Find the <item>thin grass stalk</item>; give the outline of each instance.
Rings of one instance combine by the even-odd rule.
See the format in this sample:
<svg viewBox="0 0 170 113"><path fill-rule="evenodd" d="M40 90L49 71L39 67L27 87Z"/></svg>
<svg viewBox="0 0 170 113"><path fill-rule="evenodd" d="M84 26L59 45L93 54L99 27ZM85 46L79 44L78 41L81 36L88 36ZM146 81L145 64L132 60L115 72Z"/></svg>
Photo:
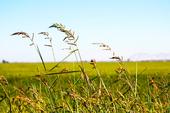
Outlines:
<svg viewBox="0 0 170 113"><path fill-rule="evenodd" d="M51 37L47 37L49 38L49 40L51 47L53 58L54 62L56 62L56 60L54 50L52 42L52 38Z"/></svg>
<svg viewBox="0 0 170 113"><path fill-rule="evenodd" d="M71 113L75 113L74 112L67 100L65 100L68 107Z"/></svg>
<svg viewBox="0 0 170 113"><path fill-rule="evenodd" d="M76 52L74 51L72 52L71 52L59 62L48 71L51 71L55 69L55 68L59 66L59 64L60 64L64 61L70 56L72 55L72 53Z"/></svg>
<svg viewBox="0 0 170 113"><path fill-rule="evenodd" d="M77 64L78 63L78 59L76 53L74 53ZM75 76L76 76L74 72L74 85L76 81ZM73 62L73 68L75 71L75 62Z"/></svg>
<svg viewBox="0 0 170 113"><path fill-rule="evenodd" d="M50 87L50 89L54 87L56 82L57 82L58 78L58 75L52 83Z"/></svg>
<svg viewBox="0 0 170 113"><path fill-rule="evenodd" d="M44 74L46 75L52 75L63 74L67 74L80 72L78 69L77 71L73 71L63 72L59 72L49 73Z"/></svg>
<svg viewBox="0 0 170 113"><path fill-rule="evenodd" d="M77 50L79 58L82 66L83 68L84 69L85 69L84 66L83 62L79 49L78 50L78 52ZM75 47L79 48L77 46Z"/></svg>
<svg viewBox="0 0 170 113"><path fill-rule="evenodd" d="M93 88L94 89L91 85L90 81L84 69L84 68L79 65L79 67L84 77L84 78L88 85L91 90Z"/></svg>
<svg viewBox="0 0 170 113"><path fill-rule="evenodd" d="M16 35L21 35L23 39L24 38L29 38L31 42L30 46L33 46L33 44L40 58L43 65L45 71L46 71L46 67L41 53L39 48L38 45L35 44L34 39L34 33L32 34L32 38L25 32L16 32L12 34L11 35L11 36Z"/></svg>
<svg viewBox="0 0 170 113"><path fill-rule="evenodd" d="M47 70L45 64L45 63L42 56L39 48L37 44L36 46L35 46L40 58L43 65L45 72Z"/></svg>
<svg viewBox="0 0 170 113"><path fill-rule="evenodd" d="M10 97L6 91L6 90L2 84L0 82L0 85L2 88L5 94L6 99L7 98L9 105L9 112L12 113L12 105L10 99Z"/></svg>
<svg viewBox="0 0 170 113"><path fill-rule="evenodd" d="M151 88L149 87L151 87L148 75L147 77L148 89L147 100L147 104L149 111L152 110L152 106L153 106L151 98Z"/></svg>
<svg viewBox="0 0 170 113"><path fill-rule="evenodd" d="M45 85L44 83L44 89L45 87L46 94L48 98L48 101L51 103L49 103L52 111L55 112L57 110L56 107L55 99L56 101L54 94L54 92L52 92L48 84ZM41 81L43 82L42 79Z"/></svg>
<svg viewBox="0 0 170 113"><path fill-rule="evenodd" d="M50 95L53 105L53 109L56 109L52 111L57 111L56 104L55 100L56 100L54 93L55 95L55 93L51 91L51 90L48 86L48 88Z"/></svg>
<svg viewBox="0 0 170 113"><path fill-rule="evenodd" d="M105 84L98 69L95 65L94 69L95 67L96 72L99 77L100 81L104 88L107 94L110 95L108 89L107 89Z"/></svg>
<svg viewBox="0 0 170 113"><path fill-rule="evenodd" d="M51 47L52 51L53 58L54 62L56 61L53 47L52 41L52 37L50 37L48 32L41 32L37 34L41 34L47 37L44 38L47 39L48 39L50 43L50 45L43 45L46 46Z"/></svg>
<svg viewBox="0 0 170 113"><path fill-rule="evenodd" d="M52 51L54 62L56 62L56 60L54 50L52 42L52 38L50 38L50 42L52 50Z"/></svg>
<svg viewBox="0 0 170 113"><path fill-rule="evenodd" d="M78 52L78 57L79 55L80 62L82 66L81 69L85 78L86 81L90 87L92 87L90 82L89 79L88 75L85 73L85 69L83 61L80 53L79 48L77 52ZM77 49L78 47L76 44ZM93 88L94 90L94 87Z"/></svg>
<svg viewBox="0 0 170 113"><path fill-rule="evenodd" d="M78 51L77 52L78 52L78 56L77 55L76 52L74 52L75 58L78 64L79 63L78 57L79 57L80 60L80 62L82 66L82 68L79 69L82 71L83 75L85 75L82 78L84 78L88 84L90 86L89 78L88 78L88 75L85 73L84 67L81 56L78 47L76 45ZM81 67L81 66L78 66ZM76 44L77 45L77 44ZM94 88L93 89L94 89Z"/></svg>
<svg viewBox="0 0 170 113"><path fill-rule="evenodd" d="M56 60L54 50L52 46L52 51L54 62L56 62Z"/></svg>
<svg viewBox="0 0 170 113"><path fill-rule="evenodd" d="M137 84L138 80L138 65L136 61L136 71L135 76L136 74L135 79L135 97L137 97L137 88L138 82Z"/></svg>
<svg viewBox="0 0 170 113"><path fill-rule="evenodd" d="M46 67L41 53L39 48L38 45L35 44L34 39L33 41L34 37L34 32L32 35L32 39L30 38L29 38L34 46L34 47L36 50L41 60L44 70L46 71Z"/></svg>
<svg viewBox="0 0 170 113"><path fill-rule="evenodd" d="M77 56L76 52L75 54L74 52L75 56L76 59L78 63L79 62L78 59L79 56L80 64L81 62L81 66L79 66L81 71L82 71L82 72L84 76L83 78L85 79L89 87L92 87L90 82L89 79L88 75L85 73L85 69L82 58L80 52L80 51L76 43L78 39L78 37L75 42L76 49L77 49L78 57ZM94 90L94 87L93 88Z"/></svg>

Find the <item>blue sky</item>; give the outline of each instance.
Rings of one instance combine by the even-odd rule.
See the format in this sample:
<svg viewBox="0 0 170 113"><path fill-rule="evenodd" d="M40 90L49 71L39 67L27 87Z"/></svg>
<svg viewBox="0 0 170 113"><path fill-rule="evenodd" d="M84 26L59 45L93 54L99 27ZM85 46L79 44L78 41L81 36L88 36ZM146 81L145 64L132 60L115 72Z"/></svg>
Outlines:
<svg viewBox="0 0 170 113"><path fill-rule="evenodd" d="M88 60L94 58L98 60L106 60L111 56L112 52L103 51L90 43L97 42L103 42L111 46L113 51L118 55L128 58L133 55L141 53L156 54L164 53L169 54L170 50L169 44L170 40L170 0L102 0L88 0L84 1L78 0L59 0L26 0L1 0L0 7L1 20L0 23L1 27L0 38L0 60L5 59L11 61L23 62L40 61L34 48L29 47L29 41L18 37L11 37L10 34L17 31L24 31L30 33L37 33L43 31L48 31L53 37L53 42L55 46L56 59L59 60L67 54L67 52L60 50L66 46L62 41L63 35L59 32L54 29L47 28L54 23L58 22L63 24L75 31L80 37L78 43L84 60ZM37 42L40 43L41 50L46 61L52 61L52 56L50 53L50 49L43 46L46 42L36 35ZM72 57L68 60L75 60Z"/></svg>

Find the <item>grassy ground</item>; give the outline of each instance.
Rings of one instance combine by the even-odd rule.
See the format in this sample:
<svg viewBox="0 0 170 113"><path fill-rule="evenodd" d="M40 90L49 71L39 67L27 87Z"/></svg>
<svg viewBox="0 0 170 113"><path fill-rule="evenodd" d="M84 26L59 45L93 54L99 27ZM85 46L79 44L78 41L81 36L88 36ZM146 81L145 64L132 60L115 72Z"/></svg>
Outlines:
<svg viewBox="0 0 170 113"><path fill-rule="evenodd" d="M39 72L42 72L43 70L42 64L40 63L16 63L4 64L0 63L0 74L7 76L7 77L14 76L24 77L29 76L33 76ZM157 74L166 75L170 73L170 62L132 62L126 62L123 64L129 73L134 74L135 74L136 70L136 63L137 65L137 72L140 74L146 74L153 75ZM119 67L119 64L115 62L101 62L97 63L97 65L103 76L103 74L109 75L112 74L116 74L115 71L116 68ZM64 63L62 63L59 67L54 70L54 72L63 69L74 70L78 69L78 65L76 63L66 62ZM93 71L92 66L89 64L91 63L85 63L85 67L88 74L92 75L94 74ZM54 63L46 63L47 69L53 68L52 67L56 64Z"/></svg>
<svg viewBox="0 0 170 113"><path fill-rule="evenodd" d="M0 64L0 110L2 113L11 112L116 112L118 113L123 112L127 112L131 113L136 112L142 112L159 113L170 112L170 74L169 76L170 70L170 62L126 62L120 66L120 64L115 62L102 62L96 63L95 67L89 63L84 63L85 66L83 71L74 73L65 74L63 73L75 70L80 70L77 63L66 63L61 63L58 68L56 68L51 72L44 72L43 68L41 63L20 63ZM47 69L51 69L55 64L53 63L46 63ZM59 74L46 75L44 74L50 73L54 73L56 72ZM85 78L87 74L90 78Z"/></svg>

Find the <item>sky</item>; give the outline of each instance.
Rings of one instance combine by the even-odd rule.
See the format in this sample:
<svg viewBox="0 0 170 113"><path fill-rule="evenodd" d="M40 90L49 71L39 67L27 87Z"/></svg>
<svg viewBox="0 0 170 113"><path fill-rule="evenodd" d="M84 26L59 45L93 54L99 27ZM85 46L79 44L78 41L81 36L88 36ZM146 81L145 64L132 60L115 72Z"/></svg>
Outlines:
<svg viewBox="0 0 170 113"><path fill-rule="evenodd" d="M57 29L47 28L51 25L55 23L60 23L64 24L67 28L71 29L80 37L78 41L78 45L80 49L82 57L85 60L95 59L99 61L104 61L111 57L113 52L118 56L122 56L126 59L130 58L134 55L147 54L162 54L166 56L170 55L170 49L169 45L170 39L170 0L83 0L26 0L1 0L0 7L0 12L1 16L0 21L1 28L0 37L0 61L4 59L13 62L38 62L40 61L39 57L34 48L29 46L30 43L28 39L23 39L17 36L9 36L13 33L18 31L22 31L26 32L30 34L35 33L36 40L40 47L43 57L45 61L53 61L51 50L52 49L42 46L47 43L42 37L36 34L42 31L46 31L50 33L53 39L54 48L55 54L57 61L61 60L68 52L61 49L67 47L62 41L64 35L56 30ZM96 46L91 44L95 42L100 42L108 44L112 49L112 51L104 51ZM76 59L72 56L67 60L74 60Z"/></svg>

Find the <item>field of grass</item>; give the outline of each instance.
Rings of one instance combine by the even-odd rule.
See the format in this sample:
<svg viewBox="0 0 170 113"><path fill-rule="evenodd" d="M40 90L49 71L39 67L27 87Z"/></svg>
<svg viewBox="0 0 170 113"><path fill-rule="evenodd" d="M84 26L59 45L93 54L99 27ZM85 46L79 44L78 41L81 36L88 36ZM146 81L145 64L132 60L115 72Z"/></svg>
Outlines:
<svg viewBox="0 0 170 113"><path fill-rule="evenodd" d="M137 68L137 72L140 74L146 74L153 75L160 74L165 75L170 74L170 62L124 62L124 68L126 68L129 73L134 74L135 74ZM10 63L4 64L0 63L0 74L7 76L17 76L21 77L34 76L37 72L41 72L44 71L41 63ZM119 65L117 62L99 62L98 61L97 66L103 75L104 74L110 75L111 74L116 74L115 71L116 68L120 66ZM77 63L71 62L64 62L59 66L60 67L55 69L56 71L59 70L63 69L74 70L78 69L78 67ZM92 75L95 74L91 72L93 71L91 64L87 62L87 63L85 62L84 64L87 72L89 72L88 74ZM52 67L56 64L54 63L46 63L47 69L53 68ZM136 66L137 63L137 67Z"/></svg>
<svg viewBox="0 0 170 113"><path fill-rule="evenodd" d="M170 62L125 62L120 67L120 63L114 62L100 62L95 64L95 67L86 61L84 64L84 69L85 73L81 72L66 73L71 71L80 70L78 63L70 62L63 62L56 68L52 72L44 71L41 63L18 63L0 64L0 110L2 113L11 112L67 112L116 112L118 113L123 112L127 112L131 113L136 112L162 113L166 112L170 112L170 68ZM47 70L51 69L56 63L46 63ZM88 75L89 78L86 78L85 75ZM48 73L53 73L49 76ZM119 68L123 66L122 70Z"/></svg>
<svg viewBox="0 0 170 113"><path fill-rule="evenodd" d="M42 63L12 63L0 64L0 113L71 113L140 113L170 113L170 62L122 62L122 57L112 54L114 56L107 56L115 62L96 62L94 59L89 62L83 62L77 42L79 38L75 33L75 32L58 23L55 23L48 28L55 28L66 36L62 39L67 46L68 54L59 62L55 62L55 57L52 38L48 32L40 32L39 35L43 35L45 40L48 40L50 44L45 44L44 46L51 48L54 63L48 63L44 61L42 52L39 48L39 43L36 42L34 33L31 35L25 32L16 32L11 35L13 36L17 35L30 40L29 46L33 46L37 53ZM102 50L112 52L109 45L102 43L92 43L97 46ZM73 54L76 62L65 62L67 58Z"/></svg>

